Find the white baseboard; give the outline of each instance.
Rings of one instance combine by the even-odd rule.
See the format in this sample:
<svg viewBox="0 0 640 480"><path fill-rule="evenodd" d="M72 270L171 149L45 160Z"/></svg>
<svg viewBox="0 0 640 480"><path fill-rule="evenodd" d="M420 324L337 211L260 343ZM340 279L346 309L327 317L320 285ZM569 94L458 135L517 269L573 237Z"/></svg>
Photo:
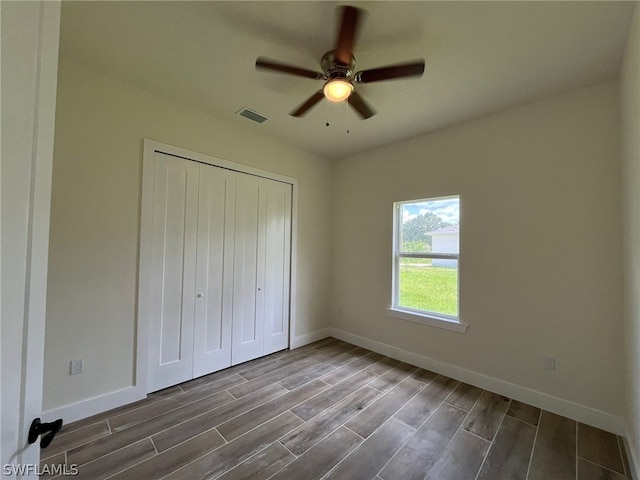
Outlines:
<svg viewBox="0 0 640 480"><path fill-rule="evenodd" d="M457 366L373 340L337 328L331 327L329 331L331 336L344 341L390 357L455 379L522 402L542 409L621 436L626 436L624 420L620 417L580 404L566 400Z"/></svg>
<svg viewBox="0 0 640 480"><path fill-rule="evenodd" d="M52 421L59 418L63 419L65 424L77 421L142 399L146 398L146 394L145 390L138 387L131 386L126 388L84 400L68 405L46 411L42 413L42 419L46 422Z"/></svg>
<svg viewBox="0 0 640 480"><path fill-rule="evenodd" d="M331 336L331 328L325 328L317 331L302 335L294 337L290 339L290 349L295 349L325 338Z"/></svg>

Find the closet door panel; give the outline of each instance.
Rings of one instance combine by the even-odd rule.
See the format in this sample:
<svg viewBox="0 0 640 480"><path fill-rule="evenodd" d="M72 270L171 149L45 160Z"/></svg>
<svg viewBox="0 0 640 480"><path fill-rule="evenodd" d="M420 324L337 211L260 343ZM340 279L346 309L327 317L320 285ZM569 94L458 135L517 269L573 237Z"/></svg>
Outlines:
<svg viewBox="0 0 640 480"><path fill-rule="evenodd" d="M233 270L233 245L235 190L235 172L216 167L201 165L199 180L198 224L195 323L194 352L194 378L231 366L231 326Z"/></svg>
<svg viewBox="0 0 640 480"><path fill-rule="evenodd" d="M291 200L292 188L290 184L269 180L267 185L266 206L266 235L265 278L264 298L265 304L265 347L264 354L269 354L287 348L289 337L290 269L291 232Z"/></svg>
<svg viewBox="0 0 640 480"><path fill-rule="evenodd" d="M153 219L152 224L152 266L151 307L149 391L154 391L192 378L194 310L196 226L197 218L197 187L198 165L156 152L154 163Z"/></svg>
<svg viewBox="0 0 640 480"><path fill-rule="evenodd" d="M232 364L237 364L263 355L264 345L264 294L265 220L266 203L265 198L267 180L259 177L238 174L236 188L234 254L233 306L232 335Z"/></svg>

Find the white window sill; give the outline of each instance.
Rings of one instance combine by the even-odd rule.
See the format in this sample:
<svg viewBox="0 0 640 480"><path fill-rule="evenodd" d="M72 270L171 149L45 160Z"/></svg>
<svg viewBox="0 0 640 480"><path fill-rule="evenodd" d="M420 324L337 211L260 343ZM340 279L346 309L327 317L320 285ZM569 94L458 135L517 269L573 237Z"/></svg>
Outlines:
<svg viewBox="0 0 640 480"><path fill-rule="evenodd" d="M468 327L468 325L454 320L445 318L432 314L424 314L411 311L392 308L387 308L387 315L392 317L414 322L419 323L460 333L465 333Z"/></svg>

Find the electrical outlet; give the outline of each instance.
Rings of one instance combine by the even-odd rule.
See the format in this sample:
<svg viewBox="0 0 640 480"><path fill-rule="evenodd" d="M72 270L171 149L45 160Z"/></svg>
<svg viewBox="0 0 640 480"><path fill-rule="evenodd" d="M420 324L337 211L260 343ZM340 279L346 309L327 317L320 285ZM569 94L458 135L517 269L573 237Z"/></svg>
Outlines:
<svg viewBox="0 0 640 480"><path fill-rule="evenodd" d="M77 359L79 360L74 360L70 361L70 371L69 375L74 375L83 373L83 360L81 359Z"/></svg>
<svg viewBox="0 0 640 480"><path fill-rule="evenodd" d="M556 369L556 360L554 356L549 355L545 355L544 360L544 368L548 370L552 370L552 371Z"/></svg>

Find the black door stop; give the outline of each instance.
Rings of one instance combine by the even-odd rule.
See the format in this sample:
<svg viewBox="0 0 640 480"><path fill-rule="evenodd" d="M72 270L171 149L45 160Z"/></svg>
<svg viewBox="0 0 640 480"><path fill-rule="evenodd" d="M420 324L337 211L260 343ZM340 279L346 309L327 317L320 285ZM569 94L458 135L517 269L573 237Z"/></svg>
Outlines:
<svg viewBox="0 0 640 480"><path fill-rule="evenodd" d="M28 443L33 444L41 434L42 436L40 446L43 449L49 446L55 436L61 429L63 424L63 420L59 419L49 423L42 423L40 418L35 418L30 427L28 435Z"/></svg>

